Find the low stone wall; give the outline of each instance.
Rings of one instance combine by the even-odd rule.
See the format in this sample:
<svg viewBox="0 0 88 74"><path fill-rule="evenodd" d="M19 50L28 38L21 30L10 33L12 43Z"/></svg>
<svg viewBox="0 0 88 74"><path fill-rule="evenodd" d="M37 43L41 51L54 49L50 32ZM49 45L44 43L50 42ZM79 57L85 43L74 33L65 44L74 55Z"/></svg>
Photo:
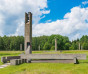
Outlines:
<svg viewBox="0 0 88 74"><path fill-rule="evenodd" d="M52 62L65 63L78 63L78 61L76 60L83 59L81 60L86 60L86 54L22 54L19 56L14 56L2 57L1 60L3 63L7 63L8 61L12 64L10 65L16 65L24 63L31 63L31 60L34 60L37 62L38 62L40 61L36 61L37 58L37 60L41 60L40 63L41 61L44 62ZM32 61L32 62L33 62L34 61Z"/></svg>
<svg viewBox="0 0 88 74"><path fill-rule="evenodd" d="M84 60L86 60L86 54L21 54L20 57L21 55L21 59L30 59L34 60L33 59L37 62L52 62L65 63L78 63L78 61L79 59ZM37 60L36 61L36 59L37 59ZM42 61L39 61L40 60ZM34 61L32 61L32 62L33 62Z"/></svg>
<svg viewBox="0 0 88 74"><path fill-rule="evenodd" d="M76 63L76 58L72 59L67 59L55 60L33 60L30 62L35 63L72 63L76 64L77 62Z"/></svg>
<svg viewBox="0 0 88 74"><path fill-rule="evenodd" d="M6 63L11 61L9 60L16 59L20 59L22 57L18 56L9 56L5 57L1 57L1 62Z"/></svg>
<svg viewBox="0 0 88 74"><path fill-rule="evenodd" d="M76 63L76 58L72 59L67 59L55 60L32 60L32 64L33 62L36 63L34 62L38 63L42 62L45 63L43 62L54 63L72 63L76 64L77 62ZM19 65L23 63L29 63L27 59L13 59L11 60L10 61L10 65Z"/></svg>
<svg viewBox="0 0 88 74"><path fill-rule="evenodd" d="M10 65L19 65L23 63L27 63L27 59L13 59L11 60L10 61Z"/></svg>

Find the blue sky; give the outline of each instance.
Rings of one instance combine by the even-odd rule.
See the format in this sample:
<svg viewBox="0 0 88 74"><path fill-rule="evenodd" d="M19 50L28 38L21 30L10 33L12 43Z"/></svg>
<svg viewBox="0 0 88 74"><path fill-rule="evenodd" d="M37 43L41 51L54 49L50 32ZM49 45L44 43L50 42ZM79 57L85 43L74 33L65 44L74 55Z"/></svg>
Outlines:
<svg viewBox="0 0 88 74"><path fill-rule="evenodd" d="M82 37L82 35L88 35L88 0L0 0L0 36L5 36L3 35L11 36L16 35L14 36L23 35L24 37L24 16L25 12L30 12L28 11L32 12L33 16L33 36L39 36L46 35L59 34L64 36L68 36L70 40L72 40Z"/></svg>
<svg viewBox="0 0 88 74"><path fill-rule="evenodd" d="M88 7L88 4L84 5L82 5L82 2L88 1L88 0L49 0L47 1L48 7L47 9L50 9L50 13L46 15L47 16L39 21L41 22L45 22L50 19L50 20L55 21L58 19L63 19L63 18L66 13L70 12L70 9L76 6L80 6L81 4L81 7Z"/></svg>

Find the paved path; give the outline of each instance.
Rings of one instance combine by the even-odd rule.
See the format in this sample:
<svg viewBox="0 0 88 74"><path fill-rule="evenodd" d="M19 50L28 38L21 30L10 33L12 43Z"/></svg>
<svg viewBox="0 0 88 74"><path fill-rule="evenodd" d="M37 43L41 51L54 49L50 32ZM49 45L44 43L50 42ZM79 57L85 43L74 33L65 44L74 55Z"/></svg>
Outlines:
<svg viewBox="0 0 88 74"><path fill-rule="evenodd" d="M10 63L6 63L2 65L0 65L0 69L3 68L4 68L10 65Z"/></svg>

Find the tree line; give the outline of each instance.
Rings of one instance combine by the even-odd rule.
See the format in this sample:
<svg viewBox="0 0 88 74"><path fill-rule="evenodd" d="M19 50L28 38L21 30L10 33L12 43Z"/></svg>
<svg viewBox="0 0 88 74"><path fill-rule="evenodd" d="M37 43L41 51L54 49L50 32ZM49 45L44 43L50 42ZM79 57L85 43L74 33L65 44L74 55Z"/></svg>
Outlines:
<svg viewBox="0 0 88 74"><path fill-rule="evenodd" d="M87 35L83 36L79 39L71 41L69 39L67 36L57 35L53 35L49 36L46 36L32 37L32 50L36 50L34 51L39 50L55 50L55 37L57 40L57 49L60 50L78 50L79 48L83 50L88 50L88 36ZM6 36L0 37L0 50L4 50L2 51L7 50L5 51L9 50L7 51L17 50L15 51L20 50L20 44L22 44L22 50L24 50L24 37L22 36L8 36L4 35Z"/></svg>

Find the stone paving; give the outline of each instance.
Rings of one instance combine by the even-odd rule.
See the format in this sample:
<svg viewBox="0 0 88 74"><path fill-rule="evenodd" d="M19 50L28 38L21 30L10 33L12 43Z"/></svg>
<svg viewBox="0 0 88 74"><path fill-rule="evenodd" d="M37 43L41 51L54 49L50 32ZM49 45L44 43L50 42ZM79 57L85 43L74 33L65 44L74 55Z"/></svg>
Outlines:
<svg viewBox="0 0 88 74"><path fill-rule="evenodd" d="M0 65L0 69L3 68L4 68L10 65L10 63L6 63L2 65Z"/></svg>

